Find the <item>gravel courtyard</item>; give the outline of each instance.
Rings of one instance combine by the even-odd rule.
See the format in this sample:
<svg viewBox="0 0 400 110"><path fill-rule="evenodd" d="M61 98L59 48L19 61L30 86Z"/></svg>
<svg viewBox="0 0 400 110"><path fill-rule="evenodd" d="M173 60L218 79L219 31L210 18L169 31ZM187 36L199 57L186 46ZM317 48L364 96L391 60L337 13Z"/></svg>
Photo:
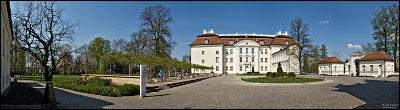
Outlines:
<svg viewBox="0 0 400 110"><path fill-rule="evenodd" d="M326 81L317 83L288 85L282 84L275 85L257 84L253 84L245 83L240 80L240 76L233 75L213 77L202 81L152 93L148 93L146 97L141 99L139 96L109 97L82 93L64 89L56 89L55 93L58 102L60 102L59 108L90 108L94 109L103 108L121 109L128 108L171 108L182 109L186 108L197 109L208 109L212 108L221 109L243 109L247 108L254 109L275 109L279 108L290 109L347 109L356 108L360 109L365 108L398 108L399 100L399 77L385 78L359 77L337 76L317 76L320 77L325 77ZM41 91L44 90L36 84L37 88ZM30 84L35 85L35 83Z"/></svg>

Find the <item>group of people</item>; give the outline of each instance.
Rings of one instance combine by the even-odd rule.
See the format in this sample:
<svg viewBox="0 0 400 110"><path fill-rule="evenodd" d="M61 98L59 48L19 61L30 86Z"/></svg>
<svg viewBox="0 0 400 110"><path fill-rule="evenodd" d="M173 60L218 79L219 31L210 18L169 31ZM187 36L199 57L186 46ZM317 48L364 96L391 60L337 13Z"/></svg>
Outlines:
<svg viewBox="0 0 400 110"><path fill-rule="evenodd" d="M157 79L160 78L160 82L164 81L164 72L162 67L160 67L159 75L158 73L157 75L155 71L153 74L153 78L154 82L157 82Z"/></svg>

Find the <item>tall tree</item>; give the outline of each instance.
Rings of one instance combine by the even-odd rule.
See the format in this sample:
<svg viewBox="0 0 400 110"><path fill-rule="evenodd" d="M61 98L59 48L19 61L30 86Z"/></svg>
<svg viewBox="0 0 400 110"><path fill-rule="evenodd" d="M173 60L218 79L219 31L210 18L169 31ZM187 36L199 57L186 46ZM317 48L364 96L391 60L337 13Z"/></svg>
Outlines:
<svg viewBox="0 0 400 110"><path fill-rule="evenodd" d="M44 77L47 84L51 84L52 76L56 67L56 62L55 58L58 57L58 62L64 57L60 56L54 56L56 52L56 47L64 43L70 43L67 41L72 41L75 27L79 24L73 23L67 20L62 16L64 9L61 8L55 5L56 2L29 2L22 8L17 9L25 9L21 12L20 10L14 10L13 19L20 23L16 25L19 31L17 32L22 36L17 38L19 42L17 47L20 49L25 51L34 57L40 64L43 69ZM45 94L44 96L45 100L48 96L55 94ZM52 87L46 86L46 89L53 89ZM51 65L47 64L51 63Z"/></svg>
<svg viewBox="0 0 400 110"><path fill-rule="evenodd" d="M171 33L172 33L169 27L169 24L173 22L173 18L170 15L170 9L162 6L163 5L156 5L154 6L150 6L146 8L145 8L140 17L140 19L142 22L140 25L140 30L138 31L144 32L144 34L151 36L151 44L155 44L153 45L149 45L152 47L150 47L152 54L162 57L170 57L171 52L174 46L173 44L175 43L172 39ZM166 39L169 38L169 40Z"/></svg>
<svg viewBox="0 0 400 110"><path fill-rule="evenodd" d="M88 48L89 51L89 55L93 57L94 59L95 57L96 63L96 70L98 70L100 66L100 61L102 56L105 55L109 54L111 50L110 43L110 41L108 40L103 39L102 37L96 37L94 40L90 41Z"/></svg>
<svg viewBox="0 0 400 110"><path fill-rule="evenodd" d="M318 71L318 63L321 59L320 58L320 47L317 45L313 46L313 47L311 51L311 56L312 60L311 64L310 71L314 72Z"/></svg>
<svg viewBox="0 0 400 110"><path fill-rule="evenodd" d="M369 42L366 43L368 44L363 45L365 44L362 44L362 48L363 52L368 53L373 53L377 52L375 48L374 49L374 45Z"/></svg>
<svg viewBox="0 0 400 110"><path fill-rule="evenodd" d="M393 39L391 43L393 44L392 48L393 52L393 56L396 61L399 60L399 57L396 55L400 54L399 43L399 6L395 4L390 5L392 6L388 6L389 14L389 23L392 29L394 30L390 37L394 38ZM395 63L395 67L397 67L398 63ZM400 70L396 69L394 70L397 72Z"/></svg>
<svg viewBox="0 0 400 110"><path fill-rule="evenodd" d="M380 11L374 14L374 16L375 16L371 22L372 27L373 27L374 32L373 37L373 39L377 41L376 44L377 47L376 47L378 51L382 51L382 50L386 53L388 53L388 47L387 49L388 44L388 40L389 36L393 33L393 29L391 29L389 21L390 20L390 16L388 13L387 8L383 7L382 7Z"/></svg>
<svg viewBox="0 0 400 110"><path fill-rule="evenodd" d="M139 31L141 32L136 32L132 34L131 33L130 39L131 37L130 43L129 41L125 47L126 52L130 53L147 54L148 54L149 49L151 42L150 36L149 36L143 32Z"/></svg>
<svg viewBox="0 0 400 110"><path fill-rule="evenodd" d="M295 19L291 21L290 33L293 38L297 41L299 45L297 46L298 52L297 54L293 54L298 60L300 64L299 63L300 74L302 71L302 67L301 69L302 64L301 61L304 55L310 52L309 49L313 46L311 45L312 41L313 40L309 39L308 28L309 30L308 24L304 23L302 19L300 18L295 18Z"/></svg>
<svg viewBox="0 0 400 110"><path fill-rule="evenodd" d="M122 39L117 39L119 40L114 40L112 44L112 52L114 53L118 52L123 53L125 52L125 49L123 48L125 48L127 44L126 40Z"/></svg>
<svg viewBox="0 0 400 110"><path fill-rule="evenodd" d="M321 60L326 58L328 55L328 50L325 45L326 44L322 44L321 47L320 51L321 53L320 57L321 59Z"/></svg>
<svg viewBox="0 0 400 110"><path fill-rule="evenodd" d="M84 61L84 67L85 73L87 73L88 75L90 62L91 57L90 57L88 48L88 44L83 44L82 46L77 49L77 52L79 56L83 57Z"/></svg>
<svg viewBox="0 0 400 110"><path fill-rule="evenodd" d="M191 55L186 55L182 56L182 61L184 62L191 63Z"/></svg>

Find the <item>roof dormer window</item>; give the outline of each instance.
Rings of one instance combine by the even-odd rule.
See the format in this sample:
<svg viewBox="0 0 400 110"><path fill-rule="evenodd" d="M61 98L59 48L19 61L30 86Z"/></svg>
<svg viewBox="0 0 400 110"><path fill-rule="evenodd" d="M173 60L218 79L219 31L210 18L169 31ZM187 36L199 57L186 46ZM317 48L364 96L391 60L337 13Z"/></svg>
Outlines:
<svg viewBox="0 0 400 110"><path fill-rule="evenodd" d="M288 45L288 41L286 39L285 44L286 45Z"/></svg>
<svg viewBox="0 0 400 110"><path fill-rule="evenodd" d="M204 41L204 44L208 44L209 42L208 38L207 40L206 38Z"/></svg>
<svg viewBox="0 0 400 110"><path fill-rule="evenodd" d="M264 45L264 41L262 40L259 41L260 45Z"/></svg>
<svg viewBox="0 0 400 110"><path fill-rule="evenodd" d="M234 43L234 40L230 40L229 43L231 45L235 44Z"/></svg>

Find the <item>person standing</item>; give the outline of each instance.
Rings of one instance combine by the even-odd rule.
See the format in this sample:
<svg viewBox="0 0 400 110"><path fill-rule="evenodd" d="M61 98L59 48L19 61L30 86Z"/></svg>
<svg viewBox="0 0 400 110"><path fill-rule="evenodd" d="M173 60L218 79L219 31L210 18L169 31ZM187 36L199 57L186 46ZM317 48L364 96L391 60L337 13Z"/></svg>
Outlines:
<svg viewBox="0 0 400 110"><path fill-rule="evenodd" d="M161 83L164 79L164 72L162 67L160 67L160 73L159 71L160 75Z"/></svg>

